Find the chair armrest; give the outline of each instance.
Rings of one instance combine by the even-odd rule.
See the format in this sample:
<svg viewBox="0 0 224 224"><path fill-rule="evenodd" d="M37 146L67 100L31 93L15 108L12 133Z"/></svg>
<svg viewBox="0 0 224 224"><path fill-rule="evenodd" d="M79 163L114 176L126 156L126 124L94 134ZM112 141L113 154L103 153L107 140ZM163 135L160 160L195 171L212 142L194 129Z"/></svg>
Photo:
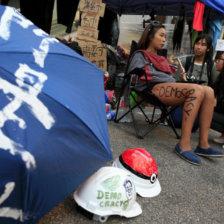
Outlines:
<svg viewBox="0 0 224 224"><path fill-rule="evenodd" d="M145 74L145 70L141 68L137 68L133 69L130 73L129 71L129 75L135 74L136 75L139 77L140 77Z"/></svg>

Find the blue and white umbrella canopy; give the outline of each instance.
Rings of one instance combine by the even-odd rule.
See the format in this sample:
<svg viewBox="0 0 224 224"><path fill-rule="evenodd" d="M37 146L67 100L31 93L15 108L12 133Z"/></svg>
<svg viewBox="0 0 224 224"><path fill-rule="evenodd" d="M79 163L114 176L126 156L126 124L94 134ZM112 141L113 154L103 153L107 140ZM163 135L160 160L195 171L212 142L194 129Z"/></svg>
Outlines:
<svg viewBox="0 0 224 224"><path fill-rule="evenodd" d="M90 62L37 27L13 8L0 6L0 223L35 223L54 206L62 200L86 179L112 158L110 147L107 123L105 113L103 79L103 72Z"/></svg>

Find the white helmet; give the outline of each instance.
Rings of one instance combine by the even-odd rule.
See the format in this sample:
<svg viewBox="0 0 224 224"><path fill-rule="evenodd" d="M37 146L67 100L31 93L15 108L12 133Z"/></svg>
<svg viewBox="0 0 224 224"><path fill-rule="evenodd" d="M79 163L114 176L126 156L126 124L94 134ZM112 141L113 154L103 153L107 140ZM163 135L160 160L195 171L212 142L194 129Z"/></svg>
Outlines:
<svg viewBox="0 0 224 224"><path fill-rule="evenodd" d="M77 189L74 194L74 198L78 205L90 212L94 214L99 216L99 221L103 222L107 220L108 216L113 215L118 215L128 217L134 217L139 215L143 212L140 206L136 201L136 193L134 184L132 179L128 173L121 169L114 167L103 167L94 174L81 185Z"/></svg>
<svg viewBox="0 0 224 224"><path fill-rule="evenodd" d="M130 149L126 150L114 161L113 166L116 167L120 168L126 171L130 174L133 179L136 189L136 191L140 196L145 197L154 197L158 195L161 191L161 187L158 178L158 169L155 161L149 152L148 152L144 149L140 148L136 148L134 149Z"/></svg>

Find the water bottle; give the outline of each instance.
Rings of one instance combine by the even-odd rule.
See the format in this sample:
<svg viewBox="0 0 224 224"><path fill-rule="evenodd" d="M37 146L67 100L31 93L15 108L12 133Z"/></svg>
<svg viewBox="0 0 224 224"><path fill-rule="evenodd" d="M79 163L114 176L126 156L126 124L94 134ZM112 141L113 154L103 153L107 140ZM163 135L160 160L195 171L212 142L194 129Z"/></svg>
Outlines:
<svg viewBox="0 0 224 224"><path fill-rule="evenodd" d="M113 120L115 117L115 111L108 111L106 114L107 120Z"/></svg>

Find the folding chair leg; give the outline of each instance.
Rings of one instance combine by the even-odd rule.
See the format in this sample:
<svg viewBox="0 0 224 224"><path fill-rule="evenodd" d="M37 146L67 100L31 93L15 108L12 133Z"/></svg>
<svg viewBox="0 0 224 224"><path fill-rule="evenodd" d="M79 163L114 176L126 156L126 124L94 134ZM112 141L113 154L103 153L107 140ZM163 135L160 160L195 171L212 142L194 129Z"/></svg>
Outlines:
<svg viewBox="0 0 224 224"><path fill-rule="evenodd" d="M159 125L160 119L158 119L154 122L153 123L152 125L150 120L149 122L149 120L143 109L142 110L141 106L138 106L141 111L145 117L147 121L151 126L147 131L141 134L140 133L140 132L137 126L135 116L134 118L133 110L131 110L132 120L133 118L133 124L137 138L142 139L151 131L157 126Z"/></svg>
<svg viewBox="0 0 224 224"><path fill-rule="evenodd" d="M133 107L129 106L129 110L121 116L118 118L117 119L119 108L121 107L119 105L120 105L120 98L118 103L119 103L119 104L118 104L114 121L116 123L117 123L129 113L131 112L131 114L133 110L137 107L138 107L142 110L139 106L143 101L142 99L138 104L136 100L136 105L132 106ZM144 111L143 112L145 115ZM146 114L145 116L147 117Z"/></svg>
<svg viewBox="0 0 224 224"><path fill-rule="evenodd" d="M117 103L116 114L115 115L114 122L118 123L119 122L117 118L120 106L121 98L122 94L120 91L119 98L119 99Z"/></svg>
<svg viewBox="0 0 224 224"><path fill-rule="evenodd" d="M137 102L137 101L134 97L132 93L130 93L132 97L135 102L135 107L138 107L141 111L145 117L147 122L150 123L152 123L149 119L147 115L145 113L141 106L141 103L145 101L143 100L142 100L139 102Z"/></svg>
<svg viewBox="0 0 224 224"><path fill-rule="evenodd" d="M153 113L151 119L151 124L153 122L156 108L156 106L154 106L153 111Z"/></svg>
<svg viewBox="0 0 224 224"><path fill-rule="evenodd" d="M158 118L158 120L154 122L152 126L145 132L141 135L141 139L142 139L148 134L155 128L159 125L160 118L159 120Z"/></svg>
<svg viewBox="0 0 224 224"><path fill-rule="evenodd" d="M138 129L136 120L134 115L133 111L137 106L140 109L144 116L146 120L150 125L151 123L149 119L142 108L141 109L141 105L144 100L142 100L139 102L137 102L137 101L132 94L133 93L130 93L133 98L135 102L135 106L133 107L129 106L129 110L131 113L133 124L137 138L142 139L145 137L141 135L139 129Z"/></svg>
<svg viewBox="0 0 224 224"><path fill-rule="evenodd" d="M170 113L176 109L176 107L168 111L166 107L160 108L162 107L159 107L162 113L160 117L155 122L154 120L153 122L156 108L156 106L154 106L151 122L148 117L145 113L143 109L142 110L141 105L144 100L142 100L139 102L132 96L134 100L136 104L133 107L129 106L129 110L121 116L118 119L118 114L120 106L121 97L120 95L118 102L115 119L113 120L117 123L129 113L131 113L132 121L133 119L133 124L135 131L137 137L141 139L142 139L150 132L160 124L161 120L163 120L167 118L168 115L169 120L168 120L171 127L175 134L178 139L180 138L177 132L172 119L170 115ZM151 125L149 129L142 134L141 135L137 125L136 120L133 111L137 106L141 111L145 117L147 122ZM132 93L130 94L132 95Z"/></svg>
<svg viewBox="0 0 224 224"><path fill-rule="evenodd" d="M141 136L137 126L135 117L134 116L133 110L131 110L131 115L133 124L137 138L142 139L144 138Z"/></svg>
<svg viewBox="0 0 224 224"><path fill-rule="evenodd" d="M170 113L176 109L177 108L174 108L169 111L165 108L160 108L162 112L162 115L157 120L153 122L152 126L145 132L141 135L141 138L143 138L155 128L159 125L160 121L165 119L168 115L169 119L170 125L175 134L178 140L180 137L177 132L174 124L172 119L170 115Z"/></svg>

